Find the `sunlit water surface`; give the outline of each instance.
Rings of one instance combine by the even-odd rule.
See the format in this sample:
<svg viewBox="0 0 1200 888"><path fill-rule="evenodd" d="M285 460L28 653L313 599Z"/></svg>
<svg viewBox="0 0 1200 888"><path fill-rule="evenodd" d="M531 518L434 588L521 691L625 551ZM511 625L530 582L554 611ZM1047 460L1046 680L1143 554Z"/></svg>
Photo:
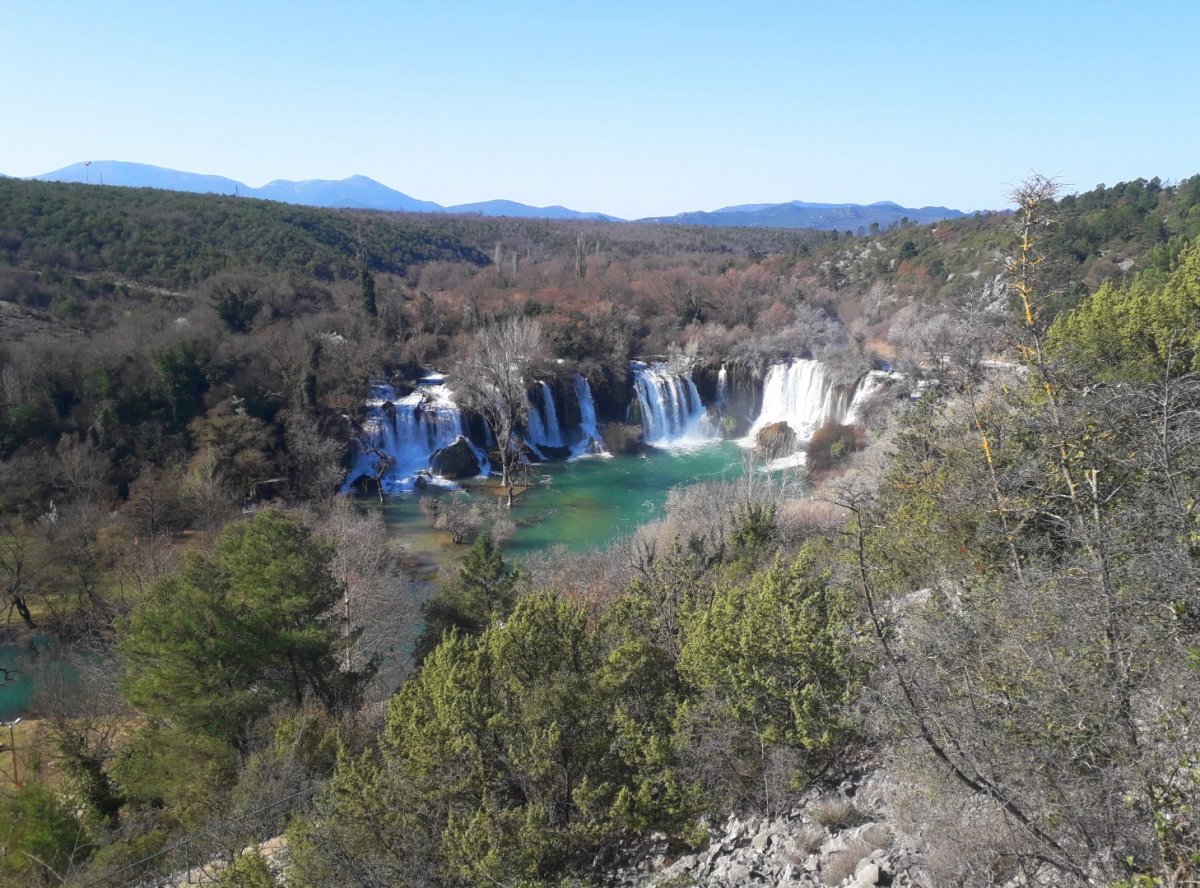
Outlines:
<svg viewBox="0 0 1200 888"><path fill-rule="evenodd" d="M737 479L743 472L743 448L727 440L689 449L652 451L644 455L588 458L566 462L553 462L534 466L530 475L540 483L517 499L511 514L516 525L515 534L505 546L506 555L519 558L559 544L575 552L606 548L615 540L632 532L640 525L662 517L668 493L672 488L704 481ZM417 555L430 559L439 566L448 566L462 556L466 547L453 545L445 533L434 531L420 508L421 497L455 497L445 490L392 497L381 507L398 540ZM500 500L485 494L467 493L478 502L497 507Z"/></svg>

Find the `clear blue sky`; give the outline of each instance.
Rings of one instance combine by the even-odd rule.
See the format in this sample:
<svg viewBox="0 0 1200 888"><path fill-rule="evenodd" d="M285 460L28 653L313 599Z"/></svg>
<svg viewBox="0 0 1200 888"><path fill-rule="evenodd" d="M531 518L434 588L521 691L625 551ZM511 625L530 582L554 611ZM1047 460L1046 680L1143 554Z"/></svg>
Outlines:
<svg viewBox="0 0 1200 888"><path fill-rule="evenodd" d="M256 187L273 178L341 178L358 172L419 198L450 204L501 197L633 217L751 202L892 200L910 206L937 204L969 209L1003 206L1006 187L1035 171L1058 176L1075 191L1141 176L1175 180L1200 172L1199 2L1010 2L901 0L841 2L619 0L534 2L286 2L282 0L111 2L0 0L0 172L27 177L82 160L126 160L231 177Z"/></svg>

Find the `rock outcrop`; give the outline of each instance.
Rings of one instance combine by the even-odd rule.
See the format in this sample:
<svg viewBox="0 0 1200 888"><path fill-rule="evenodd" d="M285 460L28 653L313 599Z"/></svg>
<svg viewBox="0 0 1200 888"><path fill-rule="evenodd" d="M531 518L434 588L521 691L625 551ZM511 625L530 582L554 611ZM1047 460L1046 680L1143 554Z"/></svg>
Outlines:
<svg viewBox="0 0 1200 888"><path fill-rule="evenodd" d="M481 470L480 462L474 450L468 441L461 435L450 445L435 451L430 458L430 468L436 474L448 480L459 480L478 476Z"/></svg>
<svg viewBox="0 0 1200 888"><path fill-rule="evenodd" d="M763 426L758 432L755 438L756 449L761 456L768 460L773 460L792 453L797 449L799 444L796 434L787 422L781 421Z"/></svg>
<svg viewBox="0 0 1200 888"><path fill-rule="evenodd" d="M632 853L626 866L613 872L605 883L611 888L732 888L746 886L781 888L868 888L875 886L914 888L928 883L920 869L916 840L899 832L880 810L879 800L887 782L871 776L858 785L847 780L836 793L809 793L777 816L733 816L710 828L709 845L695 852L673 854L662 836Z"/></svg>
<svg viewBox="0 0 1200 888"><path fill-rule="evenodd" d="M638 453L642 448L642 440L643 430L641 426L614 422L610 422L601 430L601 434L605 449L610 453L616 455Z"/></svg>

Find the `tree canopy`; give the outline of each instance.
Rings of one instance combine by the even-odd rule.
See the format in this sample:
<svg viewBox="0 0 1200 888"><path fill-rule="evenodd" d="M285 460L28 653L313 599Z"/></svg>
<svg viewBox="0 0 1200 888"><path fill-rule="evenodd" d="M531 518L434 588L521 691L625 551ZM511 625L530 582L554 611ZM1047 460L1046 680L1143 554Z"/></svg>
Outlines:
<svg viewBox="0 0 1200 888"><path fill-rule="evenodd" d="M309 693L330 708L352 701L361 676L339 673L336 655L342 641L324 616L338 599L339 590L328 569L332 549L318 541L302 523L273 510L264 510L249 520L230 525L221 536L213 555L191 554L180 571L154 585L118 627L118 644L129 665L124 687L131 702L150 714L211 735L241 739L251 722L281 698L301 705Z"/></svg>

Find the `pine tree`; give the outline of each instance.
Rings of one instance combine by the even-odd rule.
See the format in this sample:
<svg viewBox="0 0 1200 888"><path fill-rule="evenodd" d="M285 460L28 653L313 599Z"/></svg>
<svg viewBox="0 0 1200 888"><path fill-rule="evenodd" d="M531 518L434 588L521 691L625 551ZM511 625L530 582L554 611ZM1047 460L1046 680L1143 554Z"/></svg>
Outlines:
<svg viewBox="0 0 1200 888"><path fill-rule="evenodd" d="M362 675L339 674L335 654L340 640L321 616L338 600L338 587L327 569L331 550L314 539L304 524L268 509L225 530L213 555L192 555L177 574L158 582L118 626L118 644L129 665L124 685L127 698L146 713L216 737L239 741L252 721L281 699L300 705L309 692L328 707L350 700Z"/></svg>
<svg viewBox="0 0 1200 888"><path fill-rule="evenodd" d="M372 318L377 317L378 313L375 288L375 282L373 277L364 265L360 272L362 304L365 313Z"/></svg>
<svg viewBox="0 0 1200 888"><path fill-rule="evenodd" d="M498 547L492 543L490 534L482 532L463 562L456 577L424 606L425 628L414 649L414 660L420 664L450 631L456 631L468 635L480 634L494 619L507 617L512 611L515 601L515 589L519 576L518 572L509 570Z"/></svg>

